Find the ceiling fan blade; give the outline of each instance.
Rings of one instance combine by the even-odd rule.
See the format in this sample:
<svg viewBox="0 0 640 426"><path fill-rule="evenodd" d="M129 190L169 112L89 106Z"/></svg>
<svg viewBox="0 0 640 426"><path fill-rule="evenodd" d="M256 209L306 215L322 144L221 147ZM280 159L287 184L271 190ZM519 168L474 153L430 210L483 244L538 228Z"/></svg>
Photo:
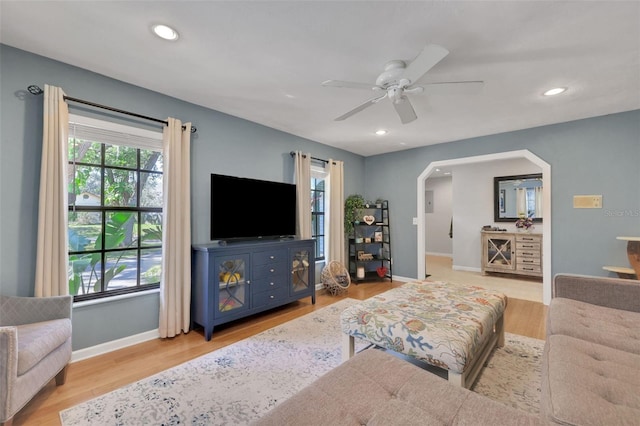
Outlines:
<svg viewBox="0 0 640 426"><path fill-rule="evenodd" d="M419 84L424 88L424 92L430 94L471 94L480 92L484 86L484 81L458 81L456 82L442 82Z"/></svg>
<svg viewBox="0 0 640 426"><path fill-rule="evenodd" d="M372 98L339 117L335 118L334 121L341 121L369 107L378 102L387 96L387 93L385 93L381 96Z"/></svg>
<svg viewBox="0 0 640 426"><path fill-rule="evenodd" d="M401 78L407 79L412 84L419 80L423 75L444 58L448 55L449 51L443 47L438 45L431 44L424 47L420 53L407 67Z"/></svg>
<svg viewBox="0 0 640 426"><path fill-rule="evenodd" d="M320 85L328 87L335 87L346 88L359 89L374 90L379 88L375 85L364 83L354 82L335 80L326 80Z"/></svg>
<svg viewBox="0 0 640 426"><path fill-rule="evenodd" d="M398 100L393 102L393 105L400 118L402 124L406 124L413 121L417 119L417 115L416 114L411 103L407 97L403 95Z"/></svg>

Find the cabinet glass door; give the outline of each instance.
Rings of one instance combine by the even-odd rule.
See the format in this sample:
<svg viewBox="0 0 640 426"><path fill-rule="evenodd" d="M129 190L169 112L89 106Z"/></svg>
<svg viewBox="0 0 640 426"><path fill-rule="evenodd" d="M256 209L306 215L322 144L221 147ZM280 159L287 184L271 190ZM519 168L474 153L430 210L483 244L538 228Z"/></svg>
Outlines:
<svg viewBox="0 0 640 426"><path fill-rule="evenodd" d="M486 257L487 261L486 265L495 268L514 269L514 256L515 250L513 238L509 237L503 238L487 238L487 250Z"/></svg>
<svg viewBox="0 0 640 426"><path fill-rule="evenodd" d="M249 308L249 284L248 255L246 256L228 257L220 258L218 262L218 273L217 312L220 314L234 313Z"/></svg>
<svg viewBox="0 0 640 426"><path fill-rule="evenodd" d="M311 263L310 258L310 254L308 250L297 250L290 250L291 266L291 275L292 273L290 291L292 295L298 292L307 290L310 286L310 267Z"/></svg>

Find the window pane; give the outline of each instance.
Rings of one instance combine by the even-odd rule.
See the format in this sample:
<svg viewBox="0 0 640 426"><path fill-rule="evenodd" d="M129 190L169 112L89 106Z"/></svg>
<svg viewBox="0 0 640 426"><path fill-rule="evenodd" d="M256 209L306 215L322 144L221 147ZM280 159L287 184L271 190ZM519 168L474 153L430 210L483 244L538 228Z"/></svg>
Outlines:
<svg viewBox="0 0 640 426"><path fill-rule="evenodd" d="M161 153L156 151L145 150L141 149L140 152L140 170L163 171L163 158Z"/></svg>
<svg viewBox="0 0 640 426"><path fill-rule="evenodd" d="M137 168L137 149L125 146L113 145L105 145L105 166L114 166L132 168Z"/></svg>
<svg viewBox="0 0 640 426"><path fill-rule="evenodd" d="M148 249L146 250L141 250L141 265L140 267L141 273L140 285L159 283L162 269L162 249Z"/></svg>
<svg viewBox="0 0 640 426"><path fill-rule="evenodd" d="M141 231L142 233L141 246L162 245L162 213L143 213L142 218Z"/></svg>
<svg viewBox="0 0 640 426"><path fill-rule="evenodd" d="M87 166L81 166L69 164L70 172L73 172L74 179L68 185L68 191L69 195L68 199L69 205L84 206L100 206L101 200L101 172L99 167Z"/></svg>
<svg viewBox="0 0 640 426"><path fill-rule="evenodd" d="M319 234L323 235L324 233L325 226L324 221L324 215L318 215L317 218L318 234Z"/></svg>
<svg viewBox="0 0 640 426"><path fill-rule="evenodd" d="M132 171L118 170L109 168L105 168L104 201L104 206L123 206L136 207L136 173Z"/></svg>
<svg viewBox="0 0 640 426"><path fill-rule="evenodd" d="M137 218L137 213L133 212L109 212L106 214L105 233L104 237L105 239L104 248L107 250L112 249L133 247L137 246L138 235Z"/></svg>
<svg viewBox="0 0 640 426"><path fill-rule="evenodd" d="M69 249L71 252L99 249L102 247L96 247L96 242L100 236L102 225L102 212L69 212L68 219L68 227Z"/></svg>
<svg viewBox="0 0 640 426"><path fill-rule="evenodd" d="M320 258L324 258L324 237L317 237L316 240L316 250L315 257L316 259Z"/></svg>
<svg viewBox="0 0 640 426"><path fill-rule="evenodd" d="M140 206L143 207L163 207L163 202L162 192L163 188L163 175L155 173L148 173L140 172L141 195Z"/></svg>
<svg viewBox="0 0 640 426"><path fill-rule="evenodd" d="M138 269L137 260L137 250L129 250L125 251L111 252L106 254L106 262L104 282L106 290L113 290L128 287L132 287L137 285L137 273Z"/></svg>
<svg viewBox="0 0 640 426"><path fill-rule="evenodd" d="M101 291L100 286L101 281L99 279L101 275L101 268L102 266L100 253L93 253L89 254L81 254L69 255L69 290L71 295L83 295Z"/></svg>
<svg viewBox="0 0 640 426"><path fill-rule="evenodd" d="M97 165L101 164L101 143L75 139L71 137L69 141L68 159L71 164L75 162L80 163L96 164Z"/></svg>

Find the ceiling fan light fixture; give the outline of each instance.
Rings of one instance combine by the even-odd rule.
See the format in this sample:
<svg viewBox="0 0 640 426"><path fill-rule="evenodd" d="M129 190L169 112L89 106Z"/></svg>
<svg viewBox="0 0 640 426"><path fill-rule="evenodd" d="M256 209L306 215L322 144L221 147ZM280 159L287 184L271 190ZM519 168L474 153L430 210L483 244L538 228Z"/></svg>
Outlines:
<svg viewBox="0 0 640 426"><path fill-rule="evenodd" d="M562 93L566 91L568 89L565 87L557 87L548 90L543 93L544 96L554 96Z"/></svg>
<svg viewBox="0 0 640 426"><path fill-rule="evenodd" d="M170 41L174 41L178 39L179 35L177 31L170 27L166 25L162 24L157 24L152 26L152 30L154 34L163 39Z"/></svg>
<svg viewBox="0 0 640 426"><path fill-rule="evenodd" d="M375 132L376 135L380 136L384 135L388 133L388 131L383 129L380 129Z"/></svg>

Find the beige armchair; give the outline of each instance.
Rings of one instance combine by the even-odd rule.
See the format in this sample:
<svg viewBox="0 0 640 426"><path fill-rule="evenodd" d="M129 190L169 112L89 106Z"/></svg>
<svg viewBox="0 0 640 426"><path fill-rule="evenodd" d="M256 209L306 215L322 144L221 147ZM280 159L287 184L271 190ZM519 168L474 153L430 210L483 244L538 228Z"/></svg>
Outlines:
<svg viewBox="0 0 640 426"><path fill-rule="evenodd" d="M0 425L7 426L12 424L13 416L27 404L49 381L55 377L57 386L65 382L67 366L71 358L72 324L71 326L72 296L61 296L41 298L0 296Z"/></svg>

